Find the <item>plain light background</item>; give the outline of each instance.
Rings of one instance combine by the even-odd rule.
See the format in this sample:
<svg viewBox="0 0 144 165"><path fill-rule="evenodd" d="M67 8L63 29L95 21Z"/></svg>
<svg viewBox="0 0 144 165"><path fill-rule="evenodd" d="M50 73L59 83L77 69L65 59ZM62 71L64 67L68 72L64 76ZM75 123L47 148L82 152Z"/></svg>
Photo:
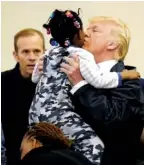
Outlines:
<svg viewBox="0 0 144 165"><path fill-rule="evenodd" d="M81 16L85 27L86 27L88 23L88 19L94 16L104 15L107 16L112 16L120 18L127 23L130 29L132 38L131 41L129 51L125 60L125 63L129 65L135 65L140 72L143 77L144 77L144 31L144 2L107 2L85 1L61 1L55 2L57 1L38 2L40 1L34 2L29 2L25 1L17 2L10 1L8 2L1 2L1 22L2 20L1 27L1 55L2 59L1 70L5 70L10 69L15 66L15 62L12 55L13 49L13 38L15 34L20 30L24 28L35 28L43 32L46 40L46 48L49 48L49 39L45 32L45 31L42 27L43 23L45 23L53 10L57 8L58 9L65 9L63 10L69 9L77 11L78 8L80 7L82 10Z"/></svg>

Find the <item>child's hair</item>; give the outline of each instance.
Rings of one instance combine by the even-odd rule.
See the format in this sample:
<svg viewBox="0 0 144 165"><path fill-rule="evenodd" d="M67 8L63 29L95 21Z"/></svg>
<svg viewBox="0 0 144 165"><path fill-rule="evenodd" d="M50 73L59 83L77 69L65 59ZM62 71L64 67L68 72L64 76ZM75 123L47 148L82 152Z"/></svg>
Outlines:
<svg viewBox="0 0 144 165"><path fill-rule="evenodd" d="M65 47L69 47L67 46L75 44L73 42L75 35L78 35L79 38L79 34L80 30L83 30L83 24L81 18L79 17L79 13L80 9L78 9L78 13L75 12L70 10L62 11L56 9L51 15L47 23L42 26L47 30L47 33L52 35L53 39L61 45L59 46Z"/></svg>
<svg viewBox="0 0 144 165"><path fill-rule="evenodd" d="M30 139L35 138L37 140L43 145L51 146L53 148L68 148L72 145L71 144L70 140L66 137L64 135L60 129L54 125L49 123L44 122L40 122L40 123L34 125L30 127L28 131L26 133L24 137L25 137L29 140L32 140Z"/></svg>

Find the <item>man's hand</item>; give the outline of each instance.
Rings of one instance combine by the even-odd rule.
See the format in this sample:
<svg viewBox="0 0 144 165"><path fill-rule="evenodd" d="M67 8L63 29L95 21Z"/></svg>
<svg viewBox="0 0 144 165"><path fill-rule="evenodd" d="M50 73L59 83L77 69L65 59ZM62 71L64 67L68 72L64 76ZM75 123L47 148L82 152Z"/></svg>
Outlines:
<svg viewBox="0 0 144 165"><path fill-rule="evenodd" d="M140 77L140 73L134 70L123 70L121 73L122 78L123 80L126 79L131 79L129 80L135 79L139 79Z"/></svg>
<svg viewBox="0 0 144 165"><path fill-rule="evenodd" d="M66 62L67 63L62 63L61 66L60 70L65 73L68 77L69 79L72 84L72 85L76 85L78 83L83 80L83 77L81 76L79 64L79 59L77 55L76 55L72 57L64 57L64 59Z"/></svg>

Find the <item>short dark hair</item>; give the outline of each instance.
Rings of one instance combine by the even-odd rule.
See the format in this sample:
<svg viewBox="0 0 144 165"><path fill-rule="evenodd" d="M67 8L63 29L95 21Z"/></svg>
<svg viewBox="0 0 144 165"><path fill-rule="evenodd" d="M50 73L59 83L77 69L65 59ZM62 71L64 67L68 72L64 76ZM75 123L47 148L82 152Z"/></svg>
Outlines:
<svg viewBox="0 0 144 165"><path fill-rule="evenodd" d="M71 10L59 11L61 10L56 9L52 14L50 17L50 18L47 23L42 26L48 30L49 29L54 40L58 42L61 45L59 46L65 47L65 44L64 44L67 38L69 39L71 45L72 43L73 45L73 40L76 34L79 35L79 30L83 30L83 24L81 18L79 17L79 13L80 9L78 9L78 13L75 12ZM66 14L69 13L70 13L72 17L70 17ZM75 23L78 23L79 27L77 27Z"/></svg>

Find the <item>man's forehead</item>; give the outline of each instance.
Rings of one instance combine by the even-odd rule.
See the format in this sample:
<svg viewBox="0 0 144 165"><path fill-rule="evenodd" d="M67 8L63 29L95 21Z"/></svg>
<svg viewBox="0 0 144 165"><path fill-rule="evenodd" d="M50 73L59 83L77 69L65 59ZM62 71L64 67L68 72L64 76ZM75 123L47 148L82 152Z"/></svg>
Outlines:
<svg viewBox="0 0 144 165"><path fill-rule="evenodd" d="M87 29L89 30L90 29L94 29L99 28L103 26L103 23L101 22L97 22L93 23L90 23Z"/></svg>
<svg viewBox="0 0 144 165"><path fill-rule="evenodd" d="M30 41L30 42L33 41L40 41L38 40L42 41L42 39L39 35L35 34L34 35L20 36L17 40L17 42L22 41L27 41L25 42Z"/></svg>
<svg viewBox="0 0 144 165"><path fill-rule="evenodd" d="M90 30L88 29L94 29L108 26L110 27L111 25L111 27L116 26L116 23L114 21L106 20L99 20L101 21L97 21L89 24L89 27L86 29Z"/></svg>
<svg viewBox="0 0 144 165"><path fill-rule="evenodd" d="M35 47L40 47L44 44L43 43L42 39L38 36L34 35L36 36L30 36L20 37L17 41L17 45L18 47L22 47L24 50L24 48Z"/></svg>

